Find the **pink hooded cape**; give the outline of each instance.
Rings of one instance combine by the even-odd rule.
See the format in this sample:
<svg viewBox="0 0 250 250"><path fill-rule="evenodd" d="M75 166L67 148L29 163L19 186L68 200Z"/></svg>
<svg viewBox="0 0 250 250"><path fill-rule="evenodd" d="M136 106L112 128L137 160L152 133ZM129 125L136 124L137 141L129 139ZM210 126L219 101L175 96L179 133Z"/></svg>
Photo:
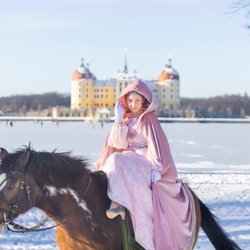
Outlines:
<svg viewBox="0 0 250 250"><path fill-rule="evenodd" d="M138 80L136 80L125 88L118 99L122 104L125 109L124 120L125 125L130 121L125 95L132 91L135 91L143 96L149 101L150 105L140 116L136 127L138 131L142 129L147 136L148 140L152 142L148 147L147 158L152 162L154 162L154 168L159 170L161 174L161 179L155 183L152 183L153 212L155 249L160 250L164 250L168 249L175 250L192 249L194 243L195 227L195 223L194 202L191 193L185 184L178 180L177 171L174 163L171 154L167 138L157 118L154 113L158 106L157 101L152 97L152 93L144 83ZM122 152L123 150L109 146L107 142L109 134L97 163L94 168L94 171L101 170L108 157L115 152Z"/></svg>

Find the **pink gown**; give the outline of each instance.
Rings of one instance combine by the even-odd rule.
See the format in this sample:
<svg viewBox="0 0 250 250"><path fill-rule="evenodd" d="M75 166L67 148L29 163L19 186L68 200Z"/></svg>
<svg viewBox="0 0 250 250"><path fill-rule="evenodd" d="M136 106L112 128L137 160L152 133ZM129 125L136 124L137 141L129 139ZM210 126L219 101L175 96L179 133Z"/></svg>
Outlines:
<svg viewBox="0 0 250 250"><path fill-rule="evenodd" d="M194 243L195 229L195 215L194 202L191 194L185 183L178 180L177 171L170 152L168 141L163 130L154 113L157 107L157 103L152 97L151 93L144 83L137 80L124 89L119 99L123 106L127 111L125 95L131 91L135 91L145 97L150 103L149 107L143 112L136 117L125 111L124 120L122 124L114 123L105 143L103 150L93 171L102 170L107 174L108 180L108 195L110 199L122 205L128 209L131 215L132 222L137 242L147 250L187 250L192 249ZM151 183L151 169L155 169L161 172L161 179L155 183Z"/></svg>
<svg viewBox="0 0 250 250"><path fill-rule="evenodd" d="M102 169L107 175L109 182L108 191L108 195L110 199L122 205L128 209L130 213L137 242L141 244L146 249L154 250L153 215L152 193L151 184L151 175L152 163L146 158L147 152L147 141L144 135L136 132L135 128L138 118L133 118L126 128L125 126L115 124L111 131L108 143L110 146L117 145L123 146L125 148L128 143L127 150L120 153L114 153L108 158ZM121 134L121 138L116 141L117 137L115 134Z"/></svg>

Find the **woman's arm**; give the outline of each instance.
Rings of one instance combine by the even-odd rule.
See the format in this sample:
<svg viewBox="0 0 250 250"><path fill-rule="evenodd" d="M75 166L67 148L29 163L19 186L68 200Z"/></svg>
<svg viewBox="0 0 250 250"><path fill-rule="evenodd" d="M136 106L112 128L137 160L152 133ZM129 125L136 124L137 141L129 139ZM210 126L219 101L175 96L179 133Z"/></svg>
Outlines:
<svg viewBox="0 0 250 250"><path fill-rule="evenodd" d="M111 129L108 139L108 145L115 148L120 149L127 149L128 145L128 139L127 137L128 133L128 129L127 125L124 124L119 122L115 122L112 128Z"/></svg>

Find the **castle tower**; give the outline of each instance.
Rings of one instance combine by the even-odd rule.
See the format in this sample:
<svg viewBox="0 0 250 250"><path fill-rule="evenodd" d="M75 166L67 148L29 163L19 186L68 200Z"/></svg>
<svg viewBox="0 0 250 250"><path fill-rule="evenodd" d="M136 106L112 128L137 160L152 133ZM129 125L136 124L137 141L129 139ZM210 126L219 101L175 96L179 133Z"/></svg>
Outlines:
<svg viewBox="0 0 250 250"><path fill-rule="evenodd" d="M88 108L92 107L93 98L94 94L94 82L96 79L95 75L89 70L89 65L85 66L84 61L82 57L80 67L77 68L74 72L72 77L71 86L71 109L81 109Z"/></svg>
<svg viewBox="0 0 250 250"><path fill-rule="evenodd" d="M178 115L178 111L180 108L180 79L179 74L172 66L172 60L173 59L169 58L168 64L165 65L165 68L160 74L157 81L159 85L158 96L158 97L160 104L160 111L163 115L176 116Z"/></svg>
<svg viewBox="0 0 250 250"><path fill-rule="evenodd" d="M126 56L127 50L124 50L124 69L121 71L118 70L112 77L114 80L115 78L115 99L117 99L120 95L123 89L125 88L132 82L136 79L139 79L139 77L136 71L135 70L131 73L129 73L127 62L127 54Z"/></svg>

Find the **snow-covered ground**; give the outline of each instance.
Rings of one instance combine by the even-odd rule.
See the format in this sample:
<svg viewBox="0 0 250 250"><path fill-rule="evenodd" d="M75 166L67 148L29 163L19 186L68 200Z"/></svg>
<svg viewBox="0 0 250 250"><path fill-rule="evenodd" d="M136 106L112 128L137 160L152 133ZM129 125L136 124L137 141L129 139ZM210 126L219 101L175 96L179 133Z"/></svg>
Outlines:
<svg viewBox="0 0 250 250"><path fill-rule="evenodd" d="M181 178L188 183L198 196L210 207L212 211L219 219L223 227L240 246L243 250L250 250L250 141L249 124L172 124L161 124L169 139L172 152L175 161ZM43 124L30 122L16 122L13 127L6 126L6 122L0 122L0 147L5 147L8 151L12 151L30 142L36 150L46 150L71 151L76 155L81 155L90 159L90 167L97 158L111 124L105 124L103 129L100 124L89 124L78 122L63 122L58 124L51 122L44 122ZM46 232L19 234L9 232L0 236L0 250L53 250L57 249L54 229ZM36 209L32 210L18 219L18 222L26 226L31 226L40 221L44 216L41 212ZM205 236L201 230L196 249L213 249L206 236Z"/></svg>

